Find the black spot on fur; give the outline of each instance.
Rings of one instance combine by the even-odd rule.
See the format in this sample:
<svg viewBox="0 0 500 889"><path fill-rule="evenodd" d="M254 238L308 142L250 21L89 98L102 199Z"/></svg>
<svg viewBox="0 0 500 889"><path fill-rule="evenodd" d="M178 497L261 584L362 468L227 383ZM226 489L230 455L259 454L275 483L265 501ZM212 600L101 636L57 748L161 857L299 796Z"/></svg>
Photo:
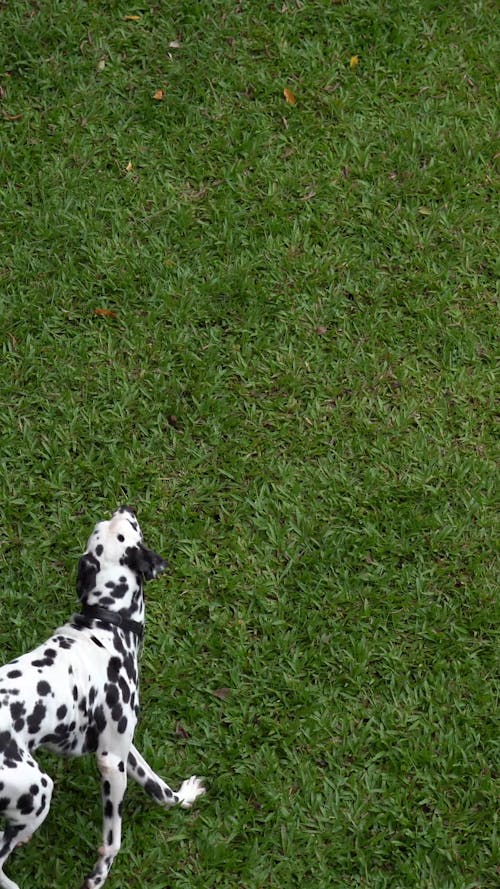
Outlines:
<svg viewBox="0 0 500 889"><path fill-rule="evenodd" d="M59 636L56 638L59 648L67 650L71 648L74 643L76 642L76 638Z"/></svg>
<svg viewBox="0 0 500 889"><path fill-rule="evenodd" d="M26 711L25 706L22 702L17 701L10 704L10 711L13 722L20 719L25 715Z"/></svg>
<svg viewBox="0 0 500 889"><path fill-rule="evenodd" d="M125 581L120 583L115 583L114 581L110 581L106 583L106 587L112 591L114 599L119 598L123 598L129 590L128 584L125 579ZM101 604L105 600L101 600Z"/></svg>
<svg viewBox="0 0 500 889"><path fill-rule="evenodd" d="M87 752L94 752L97 750L98 740L99 735L97 730L95 726L91 725L88 728L86 732L84 746L84 750Z"/></svg>
<svg viewBox="0 0 500 889"><path fill-rule="evenodd" d="M118 703L119 699L119 693L118 688L115 684L111 684L107 686L106 697L106 703L110 709L114 707Z"/></svg>
<svg viewBox="0 0 500 889"><path fill-rule="evenodd" d="M119 676L119 685L122 696L123 701L126 705L130 699L130 690L129 686L123 676Z"/></svg>
<svg viewBox="0 0 500 889"><path fill-rule="evenodd" d="M46 795L42 794L40 806L39 807L35 814L38 816L42 813L45 807L46 803Z"/></svg>
<svg viewBox="0 0 500 889"><path fill-rule="evenodd" d="M35 706L31 715L27 717L28 731L31 734L36 734L40 730L42 721L45 717L46 713L46 707L39 701Z"/></svg>
<svg viewBox="0 0 500 889"><path fill-rule="evenodd" d="M40 696L45 696L51 693L51 687L49 683L43 680L40 680L37 685L37 691Z"/></svg>
<svg viewBox="0 0 500 889"><path fill-rule="evenodd" d="M110 660L108 664L107 672L108 680L112 683L116 683L118 680L121 663L120 658L113 656Z"/></svg>
<svg viewBox="0 0 500 889"><path fill-rule="evenodd" d="M99 733L102 733L106 726L107 722L103 707L104 706L100 705L95 708L94 714L94 718L95 724Z"/></svg>
<svg viewBox="0 0 500 889"><path fill-rule="evenodd" d="M156 799L161 800L163 797L161 786L155 781L149 778L144 786L147 793L152 797Z"/></svg>
<svg viewBox="0 0 500 889"><path fill-rule="evenodd" d="M22 761L22 754L16 742L8 731L0 732L0 753L3 753L4 759L4 766L8 768L16 768L18 763Z"/></svg>
<svg viewBox="0 0 500 889"><path fill-rule="evenodd" d="M7 673L7 678L12 679L18 678L22 676L22 672L19 670L12 670Z"/></svg>
<svg viewBox="0 0 500 889"><path fill-rule="evenodd" d="M33 811L34 807L34 802L33 797L31 793L25 793L20 796L17 802L17 808L22 814L27 815Z"/></svg>

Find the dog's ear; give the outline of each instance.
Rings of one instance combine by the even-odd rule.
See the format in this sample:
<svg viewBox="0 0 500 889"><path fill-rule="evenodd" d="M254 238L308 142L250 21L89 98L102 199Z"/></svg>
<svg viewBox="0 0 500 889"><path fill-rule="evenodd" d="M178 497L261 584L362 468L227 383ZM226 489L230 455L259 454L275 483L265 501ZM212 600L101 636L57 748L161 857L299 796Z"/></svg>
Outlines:
<svg viewBox="0 0 500 889"><path fill-rule="evenodd" d="M95 589L97 573L100 569L100 564L97 558L92 554L87 552L82 555L79 561L78 566L76 586L78 598L81 600L85 599L87 595Z"/></svg>
<svg viewBox="0 0 500 889"><path fill-rule="evenodd" d="M140 546L128 547L126 551L125 562L131 570L142 575L145 580L151 580L166 569L167 565L166 561L156 553L139 544Z"/></svg>

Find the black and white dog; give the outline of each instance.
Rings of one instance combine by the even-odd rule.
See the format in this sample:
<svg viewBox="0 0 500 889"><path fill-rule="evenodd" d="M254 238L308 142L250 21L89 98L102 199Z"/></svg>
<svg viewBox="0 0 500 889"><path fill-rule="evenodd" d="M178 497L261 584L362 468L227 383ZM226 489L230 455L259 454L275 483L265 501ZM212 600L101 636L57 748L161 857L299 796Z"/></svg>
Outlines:
<svg viewBox="0 0 500 889"><path fill-rule="evenodd" d="M4 833L0 832L0 888L20 889L3 871L3 865L14 848L29 839L48 814L53 786L51 778L41 770L33 755L40 746L62 755L77 756L90 752L95 753L101 777L103 804L103 839L94 868L84 882L82 889L97 889L104 884L120 846L122 807L128 775L140 783L155 802L166 808L178 804L187 809L205 791L201 781L194 776L184 781L176 793L153 772L132 743L139 710L138 691L138 651L144 629L144 606L143 583L159 574L166 566L162 558L145 547L137 520L131 508L121 506L109 520L98 523L79 562L77 590L83 609L41 646L0 669L0 814L6 821Z"/></svg>

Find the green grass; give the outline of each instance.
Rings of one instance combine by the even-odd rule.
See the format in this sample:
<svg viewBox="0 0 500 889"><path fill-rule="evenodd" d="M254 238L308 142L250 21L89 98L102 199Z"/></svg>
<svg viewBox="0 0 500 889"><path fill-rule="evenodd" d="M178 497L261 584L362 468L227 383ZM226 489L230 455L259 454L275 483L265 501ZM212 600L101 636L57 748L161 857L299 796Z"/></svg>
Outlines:
<svg viewBox="0 0 500 889"><path fill-rule="evenodd" d="M495 51L499 17L494 2L347 2L176 2L148 4L12 1L0 5L1 174L0 281L2 360L0 372L1 465L1 656L4 661L40 641L75 608L75 567L92 524L122 502L134 503L150 545L170 558L171 572L149 588L147 640L142 662L142 717L137 741L154 766L174 785L192 772L206 774L209 792L193 813L157 811L135 786L127 792L123 847L108 884L136 889L327 889L490 889L500 878L496 799L499 767L494 402L498 205L494 188L498 128ZM95 855L100 829L99 789L91 759L67 763L45 756L57 785L50 816L30 845L15 855L7 868L23 889L78 886ZM297 104L286 103L283 88L293 90ZM222 686L232 691L223 701L213 693Z"/></svg>

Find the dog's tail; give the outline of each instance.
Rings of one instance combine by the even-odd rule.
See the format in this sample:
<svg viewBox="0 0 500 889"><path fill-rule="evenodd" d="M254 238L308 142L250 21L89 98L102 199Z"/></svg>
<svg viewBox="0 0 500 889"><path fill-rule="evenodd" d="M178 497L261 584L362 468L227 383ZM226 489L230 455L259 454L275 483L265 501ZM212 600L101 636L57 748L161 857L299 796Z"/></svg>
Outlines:
<svg viewBox="0 0 500 889"><path fill-rule="evenodd" d="M136 748L132 746L129 752L127 763L127 774L139 783L153 800L158 804L165 807L180 805L184 808L190 808L197 798L205 793L205 788L201 779L195 776L190 777L183 782L179 790L175 792L154 772Z"/></svg>

